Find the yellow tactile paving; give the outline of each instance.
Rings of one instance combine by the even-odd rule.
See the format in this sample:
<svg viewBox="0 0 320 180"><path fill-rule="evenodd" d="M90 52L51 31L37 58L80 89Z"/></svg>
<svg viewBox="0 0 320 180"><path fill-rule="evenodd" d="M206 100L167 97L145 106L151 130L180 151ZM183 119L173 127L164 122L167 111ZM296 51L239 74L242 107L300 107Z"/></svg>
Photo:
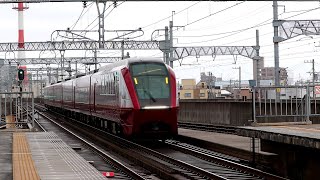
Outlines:
<svg viewBox="0 0 320 180"><path fill-rule="evenodd" d="M13 133L13 152L12 156L13 166L13 180L40 180L40 178L35 167L34 162L32 159L32 157L27 140L24 133Z"/></svg>
<svg viewBox="0 0 320 180"><path fill-rule="evenodd" d="M15 116L8 115L10 116L6 116L6 123L14 123L15 121ZM6 128L15 128L15 124L6 124Z"/></svg>

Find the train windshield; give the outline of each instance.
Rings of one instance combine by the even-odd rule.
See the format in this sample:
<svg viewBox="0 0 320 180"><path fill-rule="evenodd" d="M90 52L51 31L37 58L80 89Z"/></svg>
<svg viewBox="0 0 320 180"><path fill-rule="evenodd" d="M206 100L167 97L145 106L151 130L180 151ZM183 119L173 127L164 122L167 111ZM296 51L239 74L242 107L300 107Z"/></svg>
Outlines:
<svg viewBox="0 0 320 180"><path fill-rule="evenodd" d="M156 105L157 106L161 105L170 106L170 89L169 76L167 68L164 64L158 63L134 63L136 64L131 64L130 69L131 69L131 73L135 87L139 100L141 107L148 106L152 106Z"/></svg>

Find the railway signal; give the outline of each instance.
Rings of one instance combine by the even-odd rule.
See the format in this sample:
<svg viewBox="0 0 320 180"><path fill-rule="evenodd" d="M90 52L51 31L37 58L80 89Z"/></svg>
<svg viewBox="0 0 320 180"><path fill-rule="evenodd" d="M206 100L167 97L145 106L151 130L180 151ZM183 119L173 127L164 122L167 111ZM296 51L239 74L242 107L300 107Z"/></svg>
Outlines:
<svg viewBox="0 0 320 180"><path fill-rule="evenodd" d="M18 69L18 78L20 81L24 80L24 70L22 69Z"/></svg>

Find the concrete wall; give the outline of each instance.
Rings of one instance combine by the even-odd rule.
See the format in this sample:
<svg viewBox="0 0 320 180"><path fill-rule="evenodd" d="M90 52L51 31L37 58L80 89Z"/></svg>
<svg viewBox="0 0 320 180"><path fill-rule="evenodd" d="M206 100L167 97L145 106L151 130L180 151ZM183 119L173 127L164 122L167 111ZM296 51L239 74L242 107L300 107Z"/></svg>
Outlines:
<svg viewBox="0 0 320 180"><path fill-rule="evenodd" d="M252 120L252 104L250 100L245 102L241 101L237 101L233 99L180 99L179 122L187 122L202 123L222 125L231 125L236 126L251 125L251 122L248 120ZM289 117L271 117L265 118L257 118L258 122L262 123L285 122L298 122L303 121L301 117L297 118ZM317 115L309 118L315 124L320 124L320 114L315 114ZM317 112L320 112L320 102L317 102ZM274 113L275 109L275 105L272 101L271 105ZM279 113L280 111L280 105L278 102L277 107ZM314 104L311 105L312 112L314 112ZM283 103L283 112L285 108ZM290 107L288 107L288 112L290 111ZM267 107L269 107L269 103L267 103ZM295 103L292 107L295 108ZM257 113L259 111L257 108Z"/></svg>
<svg viewBox="0 0 320 180"><path fill-rule="evenodd" d="M248 120L252 119L251 114L252 109L251 106L251 102L238 102L234 100L228 100L210 99L204 100L206 99L201 99L197 100L180 100L180 104L179 119L180 122L191 122L212 124L227 125L248 125L250 124Z"/></svg>

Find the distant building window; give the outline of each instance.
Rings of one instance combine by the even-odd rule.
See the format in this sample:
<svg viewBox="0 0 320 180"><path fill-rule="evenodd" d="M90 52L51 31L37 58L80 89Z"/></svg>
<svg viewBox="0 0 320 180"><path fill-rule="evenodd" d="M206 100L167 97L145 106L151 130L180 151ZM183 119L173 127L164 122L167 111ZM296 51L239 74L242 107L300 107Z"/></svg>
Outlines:
<svg viewBox="0 0 320 180"><path fill-rule="evenodd" d="M191 97L191 93L186 93L185 92L184 97Z"/></svg>
<svg viewBox="0 0 320 180"><path fill-rule="evenodd" d="M200 92L199 97L205 97L205 93L201 93Z"/></svg>

